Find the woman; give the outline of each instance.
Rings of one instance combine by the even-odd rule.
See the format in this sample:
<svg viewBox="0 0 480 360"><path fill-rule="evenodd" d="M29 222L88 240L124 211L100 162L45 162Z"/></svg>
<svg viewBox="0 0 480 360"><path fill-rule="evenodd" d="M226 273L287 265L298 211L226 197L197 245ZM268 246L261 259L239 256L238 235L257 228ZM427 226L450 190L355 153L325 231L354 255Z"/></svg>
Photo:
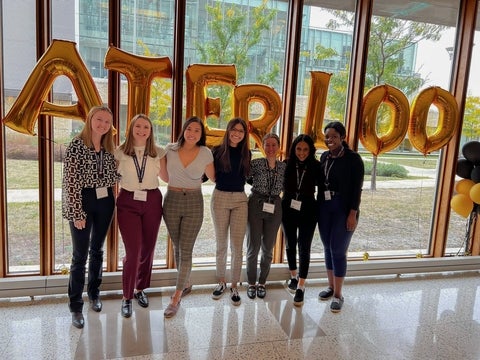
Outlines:
<svg viewBox="0 0 480 360"><path fill-rule="evenodd" d="M140 307L149 307L148 298L144 290L149 287L150 283L155 247L162 216L162 195L159 189L159 178L160 168L166 166L165 151L156 145L153 133L151 120L144 114L137 114L130 122L125 142L119 146L115 153L119 173L122 177L120 183L121 188L117 201L117 216L119 228L125 248L125 256L123 260L123 270L122 274L123 294L121 309L121 316L128 318L132 315L132 298L136 298Z"/></svg>
<svg viewBox="0 0 480 360"><path fill-rule="evenodd" d="M92 108L88 114L83 128L80 134L73 139L67 148L64 160L64 167L62 203L62 213L64 218L68 220L72 238L72 259L68 286L69 308L72 315L72 325L78 328L83 328L84 324L82 295L85 281L85 270L87 259L89 259L87 292L92 310L99 312L103 309L99 289L102 279L103 251L104 242L112 219L115 203L113 187L119 179L113 154L114 147L113 138L113 116L111 110L104 106L97 106Z"/></svg>
<svg viewBox="0 0 480 360"><path fill-rule="evenodd" d="M349 148L345 140L346 130L342 123L336 121L327 124L324 130L326 144L328 151L322 153L320 160L320 172L318 197L318 224L320 236L324 247L325 263L329 285L327 289L319 293L320 300L327 300L333 296L330 308L332 312L340 312L344 302L342 291L343 284L347 268L347 252L353 233L357 226L364 174L364 165L360 155Z"/></svg>
<svg viewBox="0 0 480 360"><path fill-rule="evenodd" d="M265 157L251 160L250 173L247 181L252 187L248 202L248 228L246 268L248 283L247 296L251 299L257 297L262 298L266 297L266 282L271 266L273 250L282 218L282 211L280 194L283 190L284 178L286 164L276 159L280 148L280 139L276 134L270 133L265 135L262 141ZM261 247L262 251L260 263L260 274L257 276L258 255Z"/></svg>
<svg viewBox="0 0 480 360"><path fill-rule="evenodd" d="M227 288L225 277L229 234L230 236L231 262L231 278L230 297L233 305L240 305L241 301L238 291L238 284L240 279L243 257L242 252L248 217L248 208L247 197L244 190L246 179L249 172L251 155L249 148L247 123L241 118L234 118L228 123L221 145L213 149L216 185L211 199L211 210L216 236L216 272L218 283L212 294L214 300L220 299Z"/></svg>
<svg viewBox="0 0 480 360"><path fill-rule="evenodd" d="M315 148L313 140L309 135L301 134L296 137L291 146L285 173L285 187L282 202L282 224L286 242L286 252L291 279L287 281L288 290L295 293L294 306L303 306L305 287L305 283L308 273L310 262L311 245L317 221L316 212L315 189L317 182L319 164L315 157ZM297 245L299 254L298 273L297 272Z"/></svg>
<svg viewBox="0 0 480 360"><path fill-rule="evenodd" d="M182 293L190 288L187 285L191 272L193 248L203 220L204 203L201 188L204 174L214 182L215 175L212 152L206 145L206 137L205 130L202 120L196 116L187 120L176 143L167 145L166 149L167 167L160 169L161 177L168 185L164 201L163 214L166 226L173 243L177 270L176 289L167 308L164 312L164 317L169 318L175 316L179 309Z"/></svg>

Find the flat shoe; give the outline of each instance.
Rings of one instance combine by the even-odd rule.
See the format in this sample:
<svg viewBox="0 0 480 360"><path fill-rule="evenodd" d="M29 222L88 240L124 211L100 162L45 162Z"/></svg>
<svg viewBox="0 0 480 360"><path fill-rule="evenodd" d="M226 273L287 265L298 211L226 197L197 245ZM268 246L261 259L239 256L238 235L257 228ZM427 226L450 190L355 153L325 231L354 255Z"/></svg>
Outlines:
<svg viewBox="0 0 480 360"><path fill-rule="evenodd" d="M191 293L192 289L192 285L189 286L183 289L181 296L182 298L186 296Z"/></svg>
<svg viewBox="0 0 480 360"><path fill-rule="evenodd" d="M81 330L84 326L84 318L82 312L73 312L72 315L72 325L77 328Z"/></svg>
<svg viewBox="0 0 480 360"><path fill-rule="evenodd" d="M101 298L98 298L90 300L90 305L92 310L96 312L100 312L102 309L102 303L100 299Z"/></svg>
<svg viewBox="0 0 480 360"><path fill-rule="evenodd" d="M132 301L129 299L122 299L121 311L121 315L126 318L127 318L131 317L132 313Z"/></svg>
<svg viewBox="0 0 480 360"><path fill-rule="evenodd" d="M174 316L175 316L179 309L180 305L180 300L177 305L175 305L171 303L168 305L164 312L164 317L166 318L170 318Z"/></svg>
<svg viewBox="0 0 480 360"><path fill-rule="evenodd" d="M264 285L259 285L257 288L257 295L258 297L263 299L266 295L266 289Z"/></svg>
<svg viewBox="0 0 480 360"><path fill-rule="evenodd" d="M145 308L149 306L149 302L146 293L142 290L135 293L134 294L135 299L137 299L138 303L140 306Z"/></svg>
<svg viewBox="0 0 480 360"><path fill-rule="evenodd" d="M257 290L255 285L249 285L247 291L247 296L251 299L255 299Z"/></svg>

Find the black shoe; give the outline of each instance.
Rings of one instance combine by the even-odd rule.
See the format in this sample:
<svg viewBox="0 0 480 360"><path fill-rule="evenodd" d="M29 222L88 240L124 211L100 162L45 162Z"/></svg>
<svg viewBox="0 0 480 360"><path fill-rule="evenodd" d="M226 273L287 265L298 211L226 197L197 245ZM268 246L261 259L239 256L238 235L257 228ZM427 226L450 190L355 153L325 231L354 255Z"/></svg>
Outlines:
<svg viewBox="0 0 480 360"><path fill-rule="evenodd" d="M100 312L102 309L102 303L100 299L101 298L98 298L90 300L90 305L92 310L96 312Z"/></svg>
<svg viewBox="0 0 480 360"><path fill-rule="evenodd" d="M247 296L251 299L255 299L257 290L255 285L249 285L247 289Z"/></svg>
<svg viewBox="0 0 480 360"><path fill-rule="evenodd" d="M258 297L263 299L266 295L266 289L265 285L258 285L257 290L257 295Z"/></svg>
<svg viewBox="0 0 480 360"><path fill-rule="evenodd" d="M126 318L127 318L131 317L132 313L132 301L129 299L124 299L122 300L121 311L121 315Z"/></svg>
<svg viewBox="0 0 480 360"><path fill-rule="evenodd" d="M296 290L293 302L295 306L302 306L304 302L304 292L302 289L298 288Z"/></svg>
<svg viewBox="0 0 480 360"><path fill-rule="evenodd" d="M81 330L84 326L84 318L82 312L73 312L72 315L72 325L77 328Z"/></svg>
<svg viewBox="0 0 480 360"><path fill-rule="evenodd" d="M323 301L330 299L334 294L334 290L330 287L328 287L328 288L324 290L319 293L319 299Z"/></svg>
<svg viewBox="0 0 480 360"><path fill-rule="evenodd" d="M298 279L296 278L292 278L287 281L287 285L288 289L291 293L295 293L297 289L298 283Z"/></svg>
<svg viewBox="0 0 480 360"><path fill-rule="evenodd" d="M140 306L145 308L149 306L149 302L146 294L143 290L141 291L136 292L138 293L134 293L134 297L137 299L138 303Z"/></svg>

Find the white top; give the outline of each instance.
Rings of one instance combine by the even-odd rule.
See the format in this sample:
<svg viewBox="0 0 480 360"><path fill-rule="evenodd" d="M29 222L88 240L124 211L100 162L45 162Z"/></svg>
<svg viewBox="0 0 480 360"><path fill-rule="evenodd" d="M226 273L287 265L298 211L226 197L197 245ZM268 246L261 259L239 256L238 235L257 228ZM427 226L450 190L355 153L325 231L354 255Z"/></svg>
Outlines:
<svg viewBox="0 0 480 360"><path fill-rule="evenodd" d="M184 167L179 157L177 144L169 144L166 146L167 156L167 169L170 186L180 188L193 189L200 188L203 182L202 177L204 175L206 166L213 162L213 156L211 150L205 146L200 146L200 150L195 159L186 167Z"/></svg>
<svg viewBox="0 0 480 360"><path fill-rule="evenodd" d="M134 162L133 156L128 155L118 148L114 152L115 159L118 163L118 172L121 176L120 185L123 189L130 191L155 189L159 187L159 183L160 159L166 155L166 152L163 148L157 147L157 157L154 158L149 156L147 158L142 183L139 182L139 177L137 173L137 169ZM139 170L141 170L143 160L144 146L140 147L134 147L138 162Z"/></svg>

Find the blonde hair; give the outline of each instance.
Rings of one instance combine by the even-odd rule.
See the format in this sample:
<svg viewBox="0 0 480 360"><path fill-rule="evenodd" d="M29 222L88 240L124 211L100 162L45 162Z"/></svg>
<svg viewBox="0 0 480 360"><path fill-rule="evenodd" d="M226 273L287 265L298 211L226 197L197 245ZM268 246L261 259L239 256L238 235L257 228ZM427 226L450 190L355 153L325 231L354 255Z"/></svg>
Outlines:
<svg viewBox="0 0 480 360"><path fill-rule="evenodd" d="M143 119L147 121L150 125L150 129L151 129L149 137L147 138L144 153L151 157L157 157L157 152L154 135L153 134L153 124L147 115L143 114L136 114L132 119L129 125L126 138L124 142L120 145L120 149L127 155L135 155L134 145L133 130L135 124L138 119Z"/></svg>
<svg viewBox="0 0 480 360"><path fill-rule="evenodd" d="M95 114L100 111L104 111L110 114L112 118L112 123L108 132L102 136L101 145L106 151L112 153L115 147L113 137L114 132L113 127L113 113L106 105L101 105L92 107L89 112L85 121L85 124L82 130L78 136L84 143L88 147L92 149L94 145L92 141L92 128L91 130L92 123L92 119Z"/></svg>

